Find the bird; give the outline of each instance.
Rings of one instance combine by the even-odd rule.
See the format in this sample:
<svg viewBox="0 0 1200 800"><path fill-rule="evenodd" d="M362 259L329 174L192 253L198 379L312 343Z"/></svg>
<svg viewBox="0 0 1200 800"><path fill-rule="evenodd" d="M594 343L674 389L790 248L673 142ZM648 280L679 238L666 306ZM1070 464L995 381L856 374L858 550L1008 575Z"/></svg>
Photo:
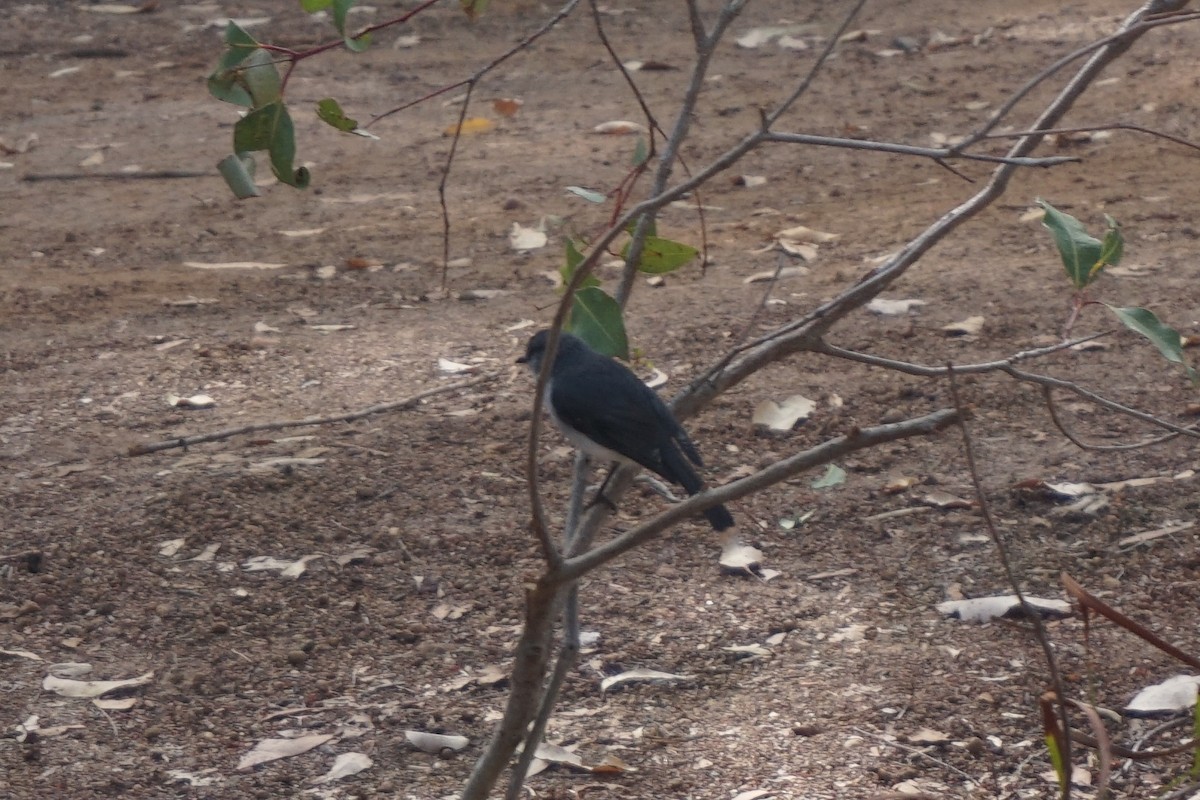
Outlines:
<svg viewBox="0 0 1200 800"><path fill-rule="evenodd" d="M619 362L594 350L580 338L564 331L560 333L556 355L545 389L545 405L552 420L572 445L585 454L618 464L636 464L683 488L690 495L698 494L705 486L693 466L704 466L699 452L681 425L657 393ZM540 330L529 339L524 355L516 361L528 365L535 375L540 373L549 335L549 330ZM703 512L714 530L720 532L732 527L735 521L726 507L720 504Z"/></svg>

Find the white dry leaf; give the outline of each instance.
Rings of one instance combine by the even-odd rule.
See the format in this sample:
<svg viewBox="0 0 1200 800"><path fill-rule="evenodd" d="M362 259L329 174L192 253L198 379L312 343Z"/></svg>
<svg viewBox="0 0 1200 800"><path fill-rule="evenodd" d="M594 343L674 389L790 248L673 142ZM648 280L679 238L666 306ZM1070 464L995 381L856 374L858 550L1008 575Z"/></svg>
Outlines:
<svg viewBox="0 0 1200 800"><path fill-rule="evenodd" d="M215 270L247 269L264 270L270 270L281 269L289 265L282 263L256 262L229 262L209 263L189 261L184 261L184 266L200 269Z"/></svg>
<svg viewBox="0 0 1200 800"><path fill-rule="evenodd" d="M801 38L789 35L784 35L778 38L777 45L781 48L786 50L803 51L809 49L809 44Z"/></svg>
<svg viewBox="0 0 1200 800"><path fill-rule="evenodd" d="M340 566L346 566L351 564L365 562L375 552L375 548L368 546L361 546L336 556L334 560Z"/></svg>
<svg viewBox="0 0 1200 800"><path fill-rule="evenodd" d="M260 764L305 753L335 738L335 734L312 734L293 738L269 738L261 741L239 761L236 770L241 771L248 770Z"/></svg>
<svg viewBox="0 0 1200 800"><path fill-rule="evenodd" d="M204 394L198 394L187 397L183 397L169 393L166 398L166 402L172 407L184 409L208 409L214 407L216 403L215 399L208 395Z"/></svg>
<svg viewBox="0 0 1200 800"><path fill-rule="evenodd" d="M657 389L666 384L669 380L668 374L656 367L652 375L643 382L651 389Z"/></svg>
<svg viewBox="0 0 1200 800"><path fill-rule="evenodd" d="M221 547L221 543L212 543L207 545L200 553L190 559L186 559L187 561L204 563L213 561L217 552Z"/></svg>
<svg viewBox="0 0 1200 800"><path fill-rule="evenodd" d="M318 235L325 232L326 228L319 228L283 230L276 231L281 235L290 238L304 238Z"/></svg>
<svg viewBox="0 0 1200 800"><path fill-rule="evenodd" d="M801 395L792 395L780 403L768 399L761 402L755 408L752 418L752 424L776 431L791 431L798 422L809 419L816 406L816 402Z"/></svg>
<svg viewBox="0 0 1200 800"><path fill-rule="evenodd" d="M269 325L262 321L259 321L255 323L253 328L256 333L281 333L280 329Z"/></svg>
<svg viewBox="0 0 1200 800"><path fill-rule="evenodd" d="M96 698L115 691L142 686L150 683L155 674L151 671L135 678L121 680L99 681L83 681L61 678L52 674L45 677L42 684L42 688L65 697L82 698Z"/></svg>
<svg viewBox="0 0 1200 800"><path fill-rule="evenodd" d="M945 509L969 509L974 505L969 501L944 491L934 491L924 496L920 499L922 503L934 508Z"/></svg>
<svg viewBox="0 0 1200 800"><path fill-rule="evenodd" d="M1018 217L1018 221L1024 223L1036 221L1040 222L1044 219L1045 211L1042 207L1034 207L1026 210Z"/></svg>
<svg viewBox="0 0 1200 800"><path fill-rule="evenodd" d="M1020 617L1023 613L1020 603L1016 595L1003 595L959 600L946 601L935 606L938 611L949 616L953 616L969 622L973 621L984 622L1001 617ZM1025 596L1028 605L1042 616L1056 618L1069 616L1071 612L1070 604L1061 600Z"/></svg>
<svg viewBox="0 0 1200 800"><path fill-rule="evenodd" d="M494 664L486 667L474 679L477 685L485 687L495 686L507 680L509 676L506 670L500 666Z"/></svg>
<svg viewBox="0 0 1200 800"><path fill-rule="evenodd" d="M985 319L983 316L972 316L963 320L942 326L941 330L951 336L971 336L976 335L981 332Z"/></svg>
<svg viewBox="0 0 1200 800"><path fill-rule="evenodd" d="M866 307L868 311L884 316L899 316L907 314L915 308L926 305L926 301L918 299L890 299L877 297L869 302Z"/></svg>
<svg viewBox="0 0 1200 800"><path fill-rule="evenodd" d="M758 569L762 560L762 552L757 548L732 540L724 545L718 564L722 570L730 573L741 574L754 574Z"/></svg>
<svg viewBox="0 0 1200 800"><path fill-rule="evenodd" d="M154 346L154 350L157 352L164 352L187 343L189 340L185 338L183 339L178 339L162 342Z"/></svg>
<svg viewBox="0 0 1200 800"><path fill-rule="evenodd" d="M1061 499L1073 499L1089 495L1097 494L1099 490L1091 484L1078 482L1074 483L1070 482L1048 483L1043 483L1047 490Z"/></svg>
<svg viewBox="0 0 1200 800"><path fill-rule="evenodd" d="M393 49L404 49L413 47L420 43L421 37L416 34L410 34L406 35L402 35L397 37L393 44Z"/></svg>
<svg viewBox="0 0 1200 800"><path fill-rule="evenodd" d="M314 269L314 275L321 280L330 280L337 276L338 270L337 265L323 265Z"/></svg>
<svg viewBox="0 0 1200 800"><path fill-rule="evenodd" d="M623 135L639 134L647 132L645 126L633 121L621 120L613 120L596 125L591 131L596 134L615 135Z"/></svg>
<svg viewBox="0 0 1200 800"><path fill-rule="evenodd" d="M741 186L748 188L752 188L764 185L768 182L767 176L747 175L742 175L735 179L735 184Z"/></svg>
<svg viewBox="0 0 1200 800"><path fill-rule="evenodd" d="M946 733L925 727L907 736L906 739L908 743L916 745L935 745L950 743L951 737Z"/></svg>
<svg viewBox="0 0 1200 800"><path fill-rule="evenodd" d="M1061 517L1069 517L1073 515L1095 516L1108 507L1111 501L1104 495L1095 494L1080 497L1070 504L1056 508L1050 512L1052 516Z"/></svg>
<svg viewBox="0 0 1200 800"><path fill-rule="evenodd" d="M307 562L323 557L319 554L311 554L292 561L283 560L268 556L261 556L251 557L242 563L242 568L247 571L278 571L281 577L296 579L305 572Z"/></svg>
<svg viewBox="0 0 1200 800"><path fill-rule="evenodd" d="M749 284L767 282L772 280L806 276L810 272L808 268L801 266L788 266L780 269L763 271L751 275L744 279L742 283ZM769 249L775 245L772 245L767 248Z"/></svg>
<svg viewBox="0 0 1200 800"><path fill-rule="evenodd" d="M351 324L313 324L306 327L310 330L325 332L336 332L356 329L356 326Z"/></svg>
<svg viewBox="0 0 1200 800"><path fill-rule="evenodd" d="M546 233L538 228L524 227L514 221L508 236L510 248L517 251L525 252L542 248L547 244L548 240Z"/></svg>
<svg viewBox="0 0 1200 800"><path fill-rule="evenodd" d="M855 623L840 628L829 636L829 643L852 642L856 642L865 641L866 635L867 625L860 623Z"/></svg>
<svg viewBox="0 0 1200 800"><path fill-rule="evenodd" d="M93 668L92 664L77 662L61 662L49 665L47 669L48 673L60 678L78 678L91 672Z"/></svg>
<svg viewBox="0 0 1200 800"><path fill-rule="evenodd" d="M347 752L338 755L329 771L321 776L311 779L310 783L316 785L330 783L359 773L373 766L374 762L369 756L360 752Z"/></svg>
<svg viewBox="0 0 1200 800"><path fill-rule="evenodd" d="M572 750L562 746L543 742L536 748L534 757L548 763L562 764L582 769L586 769L580 756Z"/></svg>
<svg viewBox="0 0 1200 800"><path fill-rule="evenodd" d="M449 374L457 374L469 372L475 369L475 366L453 361L445 358L438 358L438 367L440 371Z"/></svg>
<svg viewBox="0 0 1200 800"><path fill-rule="evenodd" d="M72 66L70 67L65 67L51 72L48 77L53 79L67 76L81 71L82 67L78 66Z"/></svg>
<svg viewBox="0 0 1200 800"><path fill-rule="evenodd" d="M756 49L767 43L785 36L803 33L812 29L808 26L800 25L788 25L784 26L767 26L752 28L747 31L736 39L737 46L747 49Z"/></svg>
<svg viewBox="0 0 1200 800"><path fill-rule="evenodd" d="M139 699L135 697L112 698L111 699L101 698L92 699L92 704L98 708L105 710L128 710L139 704Z"/></svg>
<svg viewBox="0 0 1200 800"><path fill-rule="evenodd" d="M186 542L186 538L178 538L160 543L159 548L159 555L169 557L176 555Z"/></svg>
<svg viewBox="0 0 1200 800"><path fill-rule="evenodd" d="M465 748L469 744L469 740L466 736L438 734L414 730L405 730L405 739L415 747L427 753L438 754L445 750L457 752Z"/></svg>
<svg viewBox="0 0 1200 800"><path fill-rule="evenodd" d="M749 644L747 645L736 645L726 646L721 649L724 651L755 658L767 657L773 654L771 650L764 646L759 644Z"/></svg>
<svg viewBox="0 0 1200 800"><path fill-rule="evenodd" d="M1124 709L1126 713L1135 716L1146 716L1162 714L1178 714L1186 712L1196 703L1200 679L1198 675L1174 675L1160 683L1146 687L1138 692Z"/></svg>
<svg viewBox="0 0 1200 800"><path fill-rule="evenodd" d="M44 660L42 657L30 651L17 649L13 650L0 648L0 656L4 656L16 658L23 658L31 660L40 661Z"/></svg>
<svg viewBox="0 0 1200 800"><path fill-rule="evenodd" d="M816 230L805 226L795 226L779 231L776 235L776 239L782 242L787 241L799 243L820 244L836 242L842 236L838 234Z"/></svg>
<svg viewBox="0 0 1200 800"><path fill-rule="evenodd" d="M96 150L79 162L78 166L83 167L101 166L105 161L105 156L103 150Z"/></svg>
<svg viewBox="0 0 1200 800"><path fill-rule="evenodd" d="M800 257L807 262L811 262L815 260L818 254L817 246L809 244L784 240L778 240L777 244L782 250L791 255Z"/></svg>
<svg viewBox="0 0 1200 800"><path fill-rule="evenodd" d="M648 682L664 684L669 683L676 683L691 680L692 676L682 675L645 668L635 668L606 678L601 681L601 691L605 692L628 683L643 682Z"/></svg>

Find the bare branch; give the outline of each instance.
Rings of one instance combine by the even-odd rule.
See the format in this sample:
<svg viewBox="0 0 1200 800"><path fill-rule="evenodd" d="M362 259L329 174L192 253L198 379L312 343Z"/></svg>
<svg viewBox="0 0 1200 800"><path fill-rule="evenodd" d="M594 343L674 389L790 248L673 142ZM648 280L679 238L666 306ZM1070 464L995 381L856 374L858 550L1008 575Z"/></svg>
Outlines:
<svg viewBox="0 0 1200 800"><path fill-rule="evenodd" d="M983 486L974 452L974 446L964 414L964 407L957 383L956 371L952 366L947 366L947 372L949 387L958 416L958 426L962 435L965 456L977 503L1008 582L1022 608L1028 611L1027 615L1032 621L1036 637L1043 651L1052 685L1055 693L1063 733L1061 757L1069 775L1071 770L1071 731L1062 676L1040 614L1030 609L1011 563L1006 545L997 527ZM1070 783L1068 779L1062 796L1069 795Z"/></svg>
<svg viewBox="0 0 1200 800"><path fill-rule="evenodd" d="M1049 135L1118 130L1126 130L1144 133L1159 138L1196 150L1200 150L1200 144L1184 138L1161 131L1130 123L1111 123L1099 125L1055 128L1033 131L1028 131L997 133L990 133L980 138L990 139L1018 138L1035 134Z"/></svg>
<svg viewBox="0 0 1200 800"><path fill-rule="evenodd" d="M944 409L901 422L854 430L777 462L753 475L695 495L621 535L580 555L566 560L553 578L564 583L574 582L588 572L616 558L631 549L649 540L683 520L717 505L731 502L778 483L813 467L828 463L849 453L905 438L931 435L958 421L959 413L950 409Z"/></svg>
<svg viewBox="0 0 1200 800"><path fill-rule="evenodd" d="M1047 167L1082 161L1079 156L1015 157L963 152L956 148L933 148L887 142L805 134L767 131L762 135L763 141L793 144L820 146L898 154L932 159L940 162L951 159L958 159L1003 164L1022 167Z"/></svg>
<svg viewBox="0 0 1200 800"><path fill-rule="evenodd" d="M372 415L408 408L430 397L463 389L491 380L496 376L486 375L468 380L429 389L400 400L373 405L363 409L342 414L309 417L296 420L280 420L258 423L152 443L132 446L127 453L132 457L175 448L186 448L196 444L224 440L240 435L298 427L313 426L353 421Z"/></svg>
<svg viewBox="0 0 1200 800"><path fill-rule="evenodd" d="M1052 388L1043 385L1043 394L1049 414L1054 424L1062 435L1078 447L1084 450L1095 451L1125 451L1139 449L1169 441L1181 435L1178 431L1138 442L1125 444L1107 445L1090 444L1078 438L1060 417L1052 395Z"/></svg>

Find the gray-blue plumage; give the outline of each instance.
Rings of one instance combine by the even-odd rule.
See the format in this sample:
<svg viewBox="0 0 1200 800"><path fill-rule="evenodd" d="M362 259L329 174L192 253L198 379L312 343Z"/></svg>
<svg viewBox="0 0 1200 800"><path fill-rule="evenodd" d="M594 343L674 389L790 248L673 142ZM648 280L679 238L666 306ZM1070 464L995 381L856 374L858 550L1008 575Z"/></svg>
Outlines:
<svg viewBox="0 0 1200 800"><path fill-rule="evenodd" d="M620 363L593 350L579 338L564 332L560 336L555 360L546 389L546 406L553 420L571 443L591 456L623 463L633 462L682 487L690 495L703 490L703 482L691 464L704 466L695 446L658 394ZM519 363L527 363L536 374L540 371L549 332L542 330L532 336ZM732 517L725 506L717 506L703 512L715 530L722 531L734 525Z"/></svg>

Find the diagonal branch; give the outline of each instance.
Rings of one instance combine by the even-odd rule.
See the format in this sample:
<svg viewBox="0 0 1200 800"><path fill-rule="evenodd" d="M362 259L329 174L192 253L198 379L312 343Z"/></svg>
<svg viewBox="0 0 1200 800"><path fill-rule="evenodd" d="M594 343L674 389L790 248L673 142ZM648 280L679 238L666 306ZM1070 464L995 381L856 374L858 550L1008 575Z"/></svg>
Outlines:
<svg viewBox="0 0 1200 800"><path fill-rule="evenodd" d="M905 438L931 435L959 421L959 413L951 409L944 409L901 422L857 429L779 461L753 475L698 494L619 536L580 555L566 560L554 578L564 584L574 582L590 571L611 561L631 549L651 539L685 519L717 505L731 502L781 482L813 467L828 463L849 453Z"/></svg>

